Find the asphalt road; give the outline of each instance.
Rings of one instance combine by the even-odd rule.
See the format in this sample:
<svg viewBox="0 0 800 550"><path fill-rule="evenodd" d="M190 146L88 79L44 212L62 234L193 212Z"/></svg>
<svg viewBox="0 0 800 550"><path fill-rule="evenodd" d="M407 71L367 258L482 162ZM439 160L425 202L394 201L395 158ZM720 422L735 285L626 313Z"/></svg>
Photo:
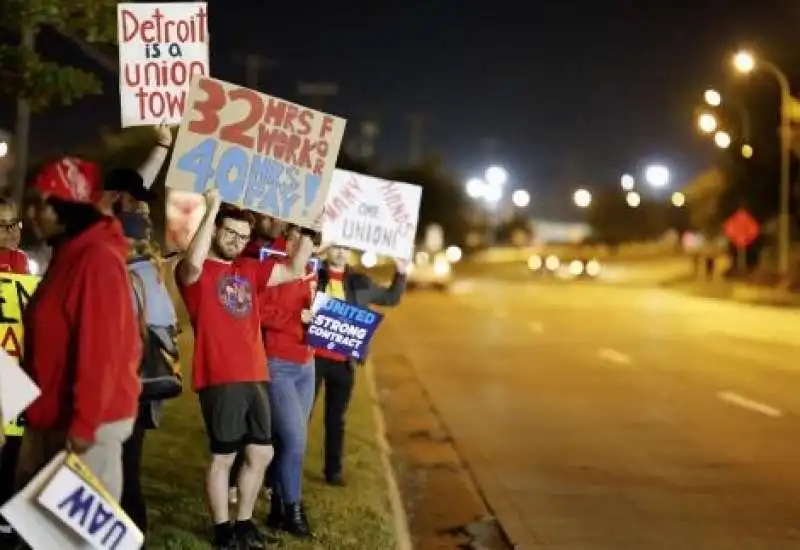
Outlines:
<svg viewBox="0 0 800 550"><path fill-rule="evenodd" d="M450 295L429 292L409 293L401 307L389 313L372 352L378 369L400 355L416 371L498 518L519 548L551 548L561 550L798 550L800 538L800 313L682 296L665 290L618 287L593 283L544 284L485 280L459 281Z"/></svg>

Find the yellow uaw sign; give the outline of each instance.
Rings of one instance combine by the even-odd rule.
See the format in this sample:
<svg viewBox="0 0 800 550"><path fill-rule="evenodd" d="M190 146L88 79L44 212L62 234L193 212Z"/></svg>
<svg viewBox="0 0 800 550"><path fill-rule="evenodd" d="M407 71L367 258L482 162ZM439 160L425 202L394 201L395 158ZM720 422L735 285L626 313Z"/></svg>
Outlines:
<svg viewBox="0 0 800 550"><path fill-rule="evenodd" d="M0 346L12 357L20 359L24 350L23 341L22 314L39 282L40 277L29 275L18 275L5 273L0 275ZM4 427L4 433L8 436L21 436L25 430L15 419Z"/></svg>

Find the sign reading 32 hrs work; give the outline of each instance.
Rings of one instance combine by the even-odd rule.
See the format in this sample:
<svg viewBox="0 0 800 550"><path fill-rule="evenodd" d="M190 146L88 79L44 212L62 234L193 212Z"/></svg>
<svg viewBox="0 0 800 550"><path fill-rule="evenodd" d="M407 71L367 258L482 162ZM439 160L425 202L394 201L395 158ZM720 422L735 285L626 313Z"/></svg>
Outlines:
<svg viewBox="0 0 800 550"><path fill-rule="evenodd" d="M218 188L223 201L309 228L316 228L321 222L321 216L344 131L346 120L213 78L200 77L194 81L174 149L166 183L170 188L201 193L210 188Z"/></svg>
<svg viewBox="0 0 800 550"><path fill-rule="evenodd" d="M326 242L397 258L410 259L414 247L422 190L419 186L385 180L338 169L334 172L323 218L323 235Z"/></svg>
<svg viewBox="0 0 800 550"><path fill-rule="evenodd" d="M209 74L209 43L207 6L205 2L172 2L166 3L118 3L117 20L119 50L121 115L122 127L162 124L178 124L183 116L186 99L193 77Z"/></svg>
<svg viewBox="0 0 800 550"><path fill-rule="evenodd" d="M350 358L361 359L365 357L367 347L383 318L382 314L340 300L321 292L316 294L311 308L314 316L308 330L306 343L312 347L319 349L326 349L343 355Z"/></svg>

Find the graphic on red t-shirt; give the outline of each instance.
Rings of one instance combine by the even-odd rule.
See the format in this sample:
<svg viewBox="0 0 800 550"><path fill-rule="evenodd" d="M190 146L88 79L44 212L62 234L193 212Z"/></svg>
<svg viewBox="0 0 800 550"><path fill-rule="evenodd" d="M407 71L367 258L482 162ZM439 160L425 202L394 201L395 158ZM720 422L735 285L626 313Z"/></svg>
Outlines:
<svg viewBox="0 0 800 550"><path fill-rule="evenodd" d="M187 286L179 282L179 289L186 306L194 332L195 339L193 363L193 386L196 391L208 386L230 383L267 381L268 377L258 308L254 304L259 288L265 285L268 275L257 261L242 258L230 263L210 259L205 262L199 281Z"/></svg>

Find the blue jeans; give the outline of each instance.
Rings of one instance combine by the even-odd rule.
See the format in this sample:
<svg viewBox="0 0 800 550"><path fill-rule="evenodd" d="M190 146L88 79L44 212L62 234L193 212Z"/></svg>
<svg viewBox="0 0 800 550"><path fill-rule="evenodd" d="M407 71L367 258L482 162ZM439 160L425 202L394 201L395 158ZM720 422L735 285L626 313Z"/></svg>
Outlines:
<svg viewBox="0 0 800 550"><path fill-rule="evenodd" d="M306 364L299 364L274 357L267 357L271 381L268 386L271 405L273 427L279 443L277 447L273 465L277 479L275 487L284 503L297 503L301 501L303 466L307 443L307 426L314 400L315 386L315 368L313 356Z"/></svg>

